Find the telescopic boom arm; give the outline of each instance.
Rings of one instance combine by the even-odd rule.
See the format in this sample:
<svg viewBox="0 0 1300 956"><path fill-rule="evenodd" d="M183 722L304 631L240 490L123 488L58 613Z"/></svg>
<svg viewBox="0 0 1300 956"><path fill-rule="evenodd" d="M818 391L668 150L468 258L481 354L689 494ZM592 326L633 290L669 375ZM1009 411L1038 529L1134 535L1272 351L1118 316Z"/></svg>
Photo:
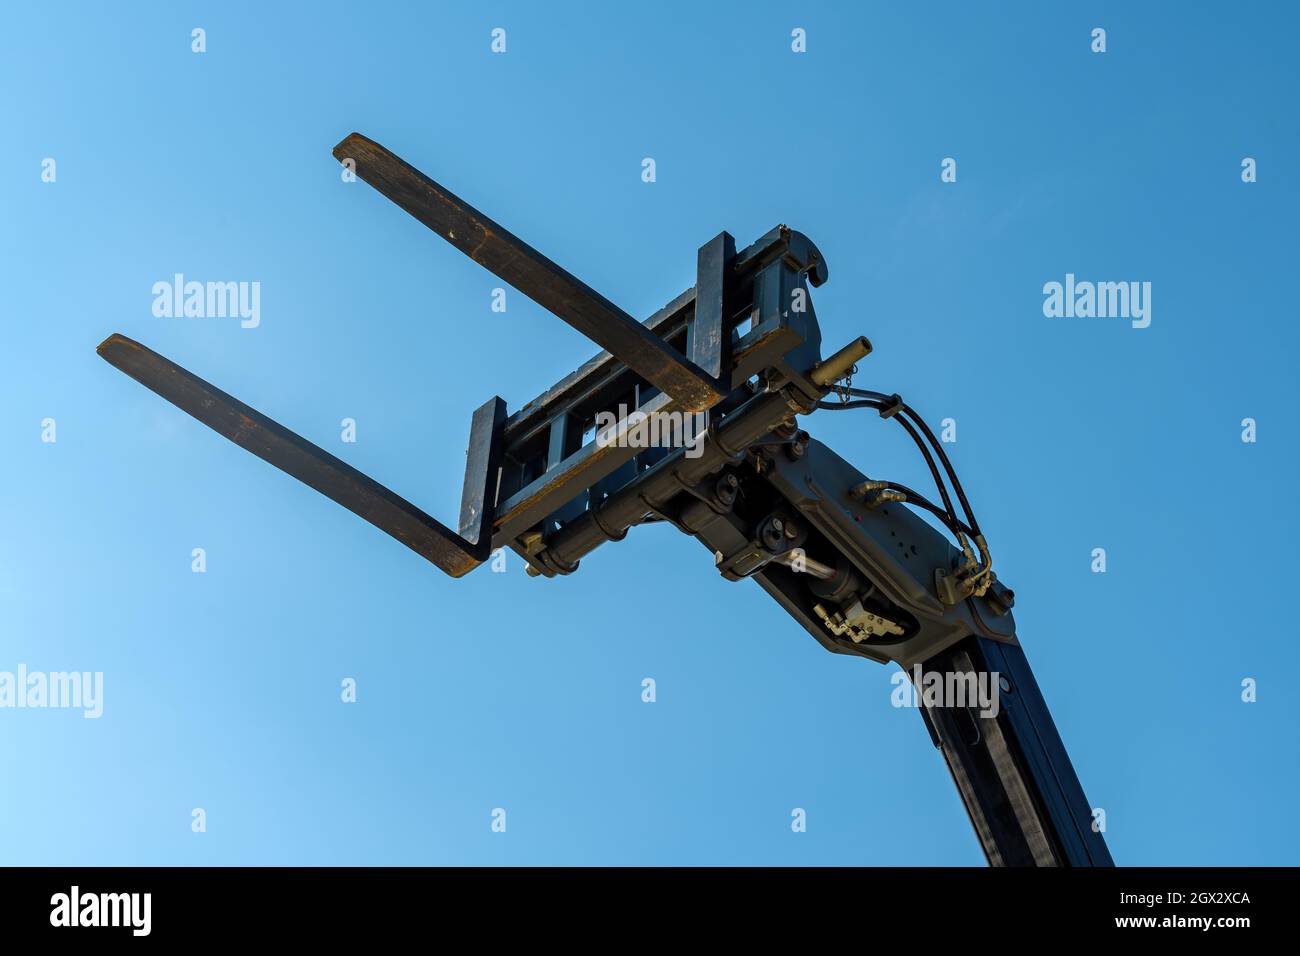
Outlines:
<svg viewBox="0 0 1300 956"><path fill-rule="evenodd" d="M140 344L116 333L98 347L106 360L211 428L375 525L456 578L507 546L521 556L534 576L568 575L592 550L643 523L666 522L703 543L727 580L752 579L828 651L902 666L912 681L933 743L941 750L991 865L1111 865L1110 855L1015 634L1012 592L996 577L987 543L948 457L926 424L899 396L850 387L848 381L872 346L860 337L823 360L820 331L809 291L828 280L826 261L809 238L781 224L741 251L725 231L698 248L695 284L640 323L568 272L377 143L353 133L333 150L359 177L470 257L605 349L569 376L507 417L505 401L492 397L472 415L460 520L454 531L356 469ZM939 502L892 480L870 479L801 429L799 417L826 410L868 409L899 423L915 441L936 483Z"/></svg>

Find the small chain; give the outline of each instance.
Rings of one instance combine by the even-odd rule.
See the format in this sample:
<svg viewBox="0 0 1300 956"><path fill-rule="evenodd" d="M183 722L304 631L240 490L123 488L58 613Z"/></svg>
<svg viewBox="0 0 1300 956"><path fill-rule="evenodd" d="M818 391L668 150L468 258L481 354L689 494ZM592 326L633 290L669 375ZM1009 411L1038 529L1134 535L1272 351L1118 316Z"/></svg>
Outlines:
<svg viewBox="0 0 1300 956"><path fill-rule="evenodd" d="M853 376L858 370L856 364L851 366L846 375L838 382L833 385L833 387L841 404L847 404L852 398L850 390Z"/></svg>

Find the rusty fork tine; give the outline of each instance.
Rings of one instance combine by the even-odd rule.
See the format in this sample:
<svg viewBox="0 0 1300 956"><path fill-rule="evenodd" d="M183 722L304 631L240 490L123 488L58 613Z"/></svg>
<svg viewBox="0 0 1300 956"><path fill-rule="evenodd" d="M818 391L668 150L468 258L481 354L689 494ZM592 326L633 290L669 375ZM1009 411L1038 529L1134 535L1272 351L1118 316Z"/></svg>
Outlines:
<svg viewBox="0 0 1300 956"><path fill-rule="evenodd" d="M710 374L672 348L653 332L567 271L382 146L354 132L333 148L335 158L354 163L356 175L469 257L597 343L659 389L671 396L687 411L705 411L730 391L729 377Z"/></svg>
<svg viewBox="0 0 1300 956"><path fill-rule="evenodd" d="M466 496L462 508L462 524L475 540L466 540L403 498L336 457L146 347L120 334L110 335L96 350L106 361L229 440L328 497L396 539L455 578L482 564L490 552L494 498L481 492L494 485L499 462L501 426L505 416L505 403L497 397L476 411L471 431L470 462L466 479Z"/></svg>

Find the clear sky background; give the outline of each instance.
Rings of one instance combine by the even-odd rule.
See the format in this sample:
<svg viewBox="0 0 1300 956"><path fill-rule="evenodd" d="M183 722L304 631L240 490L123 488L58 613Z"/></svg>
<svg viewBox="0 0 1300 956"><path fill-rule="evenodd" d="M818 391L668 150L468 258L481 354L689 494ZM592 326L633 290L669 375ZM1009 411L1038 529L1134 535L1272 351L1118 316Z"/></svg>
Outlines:
<svg viewBox="0 0 1300 956"><path fill-rule="evenodd" d="M4 331L0 377L0 669L104 671L104 714L0 709L0 862L34 864L983 864L983 857L947 772L915 712L890 707L890 668L826 653L754 584L723 582L704 547L666 527L643 528L583 560L580 574L549 581L525 577L520 560L454 581L358 518L227 442L98 359L93 348L113 330L134 337L367 472L445 521L456 515L470 412L497 392L515 409L593 354L591 343L515 292L504 315L489 310L495 279L362 183L343 183L329 149L353 129L383 143L642 318L693 283L696 248L724 228L744 246L780 221L806 232L828 257L831 280L814 294L828 351L863 333L876 344L855 384L902 393L928 418L958 421L953 457L1017 602L1020 636L1117 862L1128 864L1297 864L1296 429L1297 15L1286 4L661 3L647 4L12 4L0 16L0 316ZM808 418L805 427L868 473L927 486L927 473L901 430L865 414ZM1043 285L1070 272L1082 279L1152 282L1152 323L1043 317ZM261 282L261 322L153 317L151 286L180 272L193 279ZM507 30L507 54L489 52L491 28ZM358 703L340 703L342 678L358 680ZM207 29L207 53L191 53L191 28ZM958 182L939 182L944 157L958 160ZM1242 158L1258 160L1258 183L1241 182ZM207 573L191 573L192 548L207 549ZM342 418L356 419L358 442L340 442ZM507 833L490 832L494 807L507 809ZM641 702L642 678L657 680L658 702ZM807 810L807 833L790 831L793 807ZM1089 51L1096 26L1107 29L1107 53ZM1258 420L1258 442L1242 443L1244 417ZM657 183L641 182L642 158L656 159ZM207 833L190 832L194 807L207 811ZM793 28L807 30L807 53L791 52ZM1089 570L1096 547L1107 549L1107 573ZM57 420L57 443L40 441L44 418ZM41 182L43 158L57 160L57 182ZM1258 680L1258 702L1241 702L1246 677Z"/></svg>

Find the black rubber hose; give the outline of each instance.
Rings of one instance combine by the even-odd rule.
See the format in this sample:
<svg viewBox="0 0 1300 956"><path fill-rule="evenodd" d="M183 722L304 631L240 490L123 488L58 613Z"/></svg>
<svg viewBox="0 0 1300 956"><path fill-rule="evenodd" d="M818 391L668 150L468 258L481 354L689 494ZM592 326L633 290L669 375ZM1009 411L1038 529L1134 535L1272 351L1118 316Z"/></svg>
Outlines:
<svg viewBox="0 0 1300 956"><path fill-rule="evenodd" d="M951 528L949 520L959 522L940 471L930 450L911 422L904 417L895 416L919 449L930 471L947 513L940 513L931 506L945 521ZM843 403L819 402L817 408L836 409L845 409L869 407L878 410L889 407L883 403L872 399Z"/></svg>
<svg viewBox="0 0 1300 956"><path fill-rule="evenodd" d="M900 411L911 419L923 432L941 461L973 532L973 536L980 536L979 525L962 486L951 463L942 446L922 417L911 406L901 402ZM841 391L858 398L870 400L861 403L853 401L842 403L818 402L818 408L851 407L874 407L879 410L892 405L893 396L870 390L847 387Z"/></svg>

